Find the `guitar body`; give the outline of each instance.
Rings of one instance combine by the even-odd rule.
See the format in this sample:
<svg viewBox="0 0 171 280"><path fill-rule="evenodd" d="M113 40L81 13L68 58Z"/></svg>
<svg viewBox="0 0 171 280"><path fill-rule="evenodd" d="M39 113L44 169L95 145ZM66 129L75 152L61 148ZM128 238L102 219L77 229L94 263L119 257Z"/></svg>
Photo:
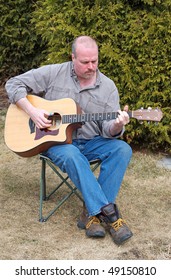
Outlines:
<svg viewBox="0 0 171 280"><path fill-rule="evenodd" d="M15 105L11 104L8 109L6 117L5 128L5 142L9 149L21 156L26 157L30 157L38 154L46 150L50 147L57 144L72 143L72 132L79 127L81 127L81 123L62 123L59 118L58 123L48 129L44 130L40 130L36 128L34 124L31 120L29 116L21 109ZM76 114L80 113L80 109L75 102L75 101L69 98L66 98L53 101L49 101L39 97L32 95L28 95L27 98L32 104L34 106L41 109L44 109L49 112L57 114L61 116L64 114Z"/></svg>

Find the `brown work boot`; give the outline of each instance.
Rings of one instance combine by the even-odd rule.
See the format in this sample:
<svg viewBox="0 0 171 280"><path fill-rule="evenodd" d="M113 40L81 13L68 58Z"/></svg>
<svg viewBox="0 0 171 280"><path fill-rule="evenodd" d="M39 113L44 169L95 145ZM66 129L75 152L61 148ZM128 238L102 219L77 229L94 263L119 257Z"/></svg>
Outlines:
<svg viewBox="0 0 171 280"><path fill-rule="evenodd" d="M83 206L83 212L81 214L77 224L78 228L87 230L86 231L86 235L89 237L104 237L105 235L105 230L102 225L101 227L101 222L99 218L96 216L91 216L89 217L85 206Z"/></svg>
<svg viewBox="0 0 171 280"><path fill-rule="evenodd" d="M109 227L109 231L111 235L114 242L118 245L120 245L131 237L132 237L133 234L129 229L125 222L122 218L120 214L116 205L116 204L111 203L101 208L102 215L101 218Z"/></svg>

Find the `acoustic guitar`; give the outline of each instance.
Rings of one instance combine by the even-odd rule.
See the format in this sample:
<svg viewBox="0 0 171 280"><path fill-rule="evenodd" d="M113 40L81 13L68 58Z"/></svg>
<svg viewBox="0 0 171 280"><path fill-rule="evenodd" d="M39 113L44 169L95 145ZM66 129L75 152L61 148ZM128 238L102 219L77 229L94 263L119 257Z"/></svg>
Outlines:
<svg viewBox="0 0 171 280"><path fill-rule="evenodd" d="M38 129L28 115L20 108L13 104L10 105L7 112L5 124L5 142L9 149L21 156L26 157L30 157L38 154L46 150L54 145L68 143L72 143L72 134L74 130L82 126L86 122L108 120L114 119L118 117L118 112L96 113L86 113L82 114L81 110L74 100L67 98L57 100L53 101L46 100L37 96L32 95L28 95L27 98L32 104L34 106L41 109L44 109L50 113L49 119L51 119L52 123L51 127L47 129ZM134 111L128 111L130 118L135 118L140 121L153 121L158 122L162 119L162 114L161 110L157 109L141 109Z"/></svg>

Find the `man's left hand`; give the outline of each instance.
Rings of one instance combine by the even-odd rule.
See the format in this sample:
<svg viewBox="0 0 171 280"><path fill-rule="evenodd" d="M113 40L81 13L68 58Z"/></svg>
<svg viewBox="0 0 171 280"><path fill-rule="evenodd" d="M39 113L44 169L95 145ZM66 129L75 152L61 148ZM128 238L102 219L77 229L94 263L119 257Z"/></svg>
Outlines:
<svg viewBox="0 0 171 280"><path fill-rule="evenodd" d="M113 122L110 128L110 132L112 136L114 136L120 133L125 125L129 123L130 119L128 113L127 114L128 110L128 105L125 105L123 111L119 110L118 113L119 113L118 116Z"/></svg>

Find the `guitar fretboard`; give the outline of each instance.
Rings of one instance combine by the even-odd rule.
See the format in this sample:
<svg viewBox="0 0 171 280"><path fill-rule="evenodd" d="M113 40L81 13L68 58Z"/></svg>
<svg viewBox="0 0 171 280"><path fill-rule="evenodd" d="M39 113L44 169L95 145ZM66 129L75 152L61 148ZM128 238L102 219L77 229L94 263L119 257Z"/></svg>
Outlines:
<svg viewBox="0 0 171 280"><path fill-rule="evenodd" d="M83 122L98 121L107 120L116 119L118 115L118 112L109 112L107 113L91 113L79 114L63 115L62 118L62 123L74 123Z"/></svg>

